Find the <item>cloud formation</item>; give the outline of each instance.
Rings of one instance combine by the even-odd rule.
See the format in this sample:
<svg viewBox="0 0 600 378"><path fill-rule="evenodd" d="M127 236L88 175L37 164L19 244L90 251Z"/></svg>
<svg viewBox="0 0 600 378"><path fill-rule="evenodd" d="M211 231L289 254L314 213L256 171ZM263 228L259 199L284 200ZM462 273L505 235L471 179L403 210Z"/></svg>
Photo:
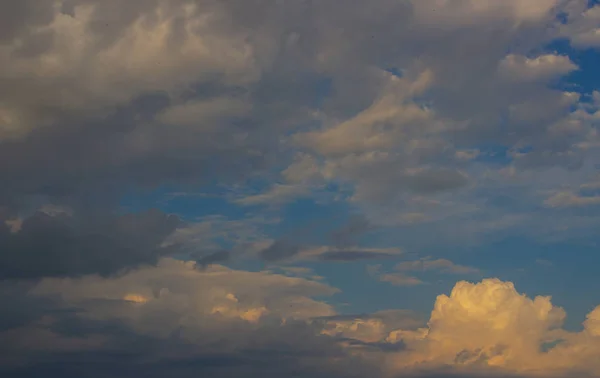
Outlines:
<svg viewBox="0 0 600 378"><path fill-rule="evenodd" d="M478 283L458 282L449 295L438 295L427 323L415 313L405 310L392 310L362 315L338 315L330 304L312 298L334 295L338 290L321 282L266 272L247 272L214 265L200 271L193 262L164 259L155 267L140 268L118 277L85 276L80 278L49 278L29 287L24 296L21 288L4 286L3 295L21 295L21 303L38 303L35 307L20 307L25 315L16 322L5 317L0 337L5 343L19 341L7 353L2 369L8 373L34 372L47 366L50 356L66 374L77 374L83 366L92 367L99 358L114 364L106 373L123 374L135 364L140 372L174 372L176 376L188 376L193 370L178 370L188 366L215 376L290 373L297 368L301 377L327 373L342 377L360 376L370 370L372 376L428 376L498 374L521 376L569 376L574 373L591 376L600 372L595 356L600 340L598 308L589 313L581 332L568 332L561 328L567 313L545 296L530 298L518 292L512 283L487 278ZM88 365L68 364L69 360ZM244 367L252 370L242 374Z"/></svg>
<svg viewBox="0 0 600 378"><path fill-rule="evenodd" d="M145 264L155 264L161 257L173 254L175 245L163 246L164 241L182 222L178 217L165 214L157 210L152 210L139 214L128 214L120 216L99 216L91 219L61 212L53 214L42 210L18 222L18 228L5 224L0 224L0 279L37 279L47 277L69 277L95 273L105 276L110 275Z"/></svg>
<svg viewBox="0 0 600 378"><path fill-rule="evenodd" d="M410 289L416 303L438 277L482 278L482 270L449 254L457 247L485 246L512 238L550 244L575 240L597 245L600 148L600 96L594 71L600 44L600 5L586 0L399 0L347 1L203 0L0 0L0 301L0 376L223 377L298 377L599 376L600 306L589 312L579 333L563 329L566 312L544 296L529 298L505 280L459 281L448 295L438 295L428 320L408 310L388 309L360 315L347 315L328 280L344 283L344 299L366 296L380 306L385 296ZM416 305L389 298L390 307ZM361 282L365 267L371 279Z"/></svg>

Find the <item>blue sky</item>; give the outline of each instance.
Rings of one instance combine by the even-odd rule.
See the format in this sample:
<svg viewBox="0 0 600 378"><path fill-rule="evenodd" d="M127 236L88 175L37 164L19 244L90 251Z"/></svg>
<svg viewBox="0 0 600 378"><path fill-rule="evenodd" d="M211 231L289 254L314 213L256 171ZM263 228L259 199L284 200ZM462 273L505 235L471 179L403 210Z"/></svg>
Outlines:
<svg viewBox="0 0 600 378"><path fill-rule="evenodd" d="M341 7L333 2L117 0L25 0L0 5L0 79L0 256L0 299L15 309L0 312L0 345L16 345L0 363L0 376L32 376L49 369L62 377L89 375L101 363L111 367L98 376L125 377L134 368L143 376L273 377L285 375L343 377L440 377L454 374L570 377L574 374L600 375L596 350L600 350L600 236L600 3L586 0L394 0L352 1Z"/></svg>

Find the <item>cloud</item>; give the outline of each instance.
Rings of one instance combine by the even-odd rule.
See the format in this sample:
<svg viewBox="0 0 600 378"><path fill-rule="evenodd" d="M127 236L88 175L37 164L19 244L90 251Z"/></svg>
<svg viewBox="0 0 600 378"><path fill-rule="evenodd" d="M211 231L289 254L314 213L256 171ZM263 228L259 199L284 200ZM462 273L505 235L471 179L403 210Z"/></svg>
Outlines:
<svg viewBox="0 0 600 378"><path fill-rule="evenodd" d="M60 300L53 308L59 311L46 313L44 318L0 333L3 342L12 342L0 369L9 376L36 372L45 368L49 371L63 371L67 376L96 371L101 375L127 376L135 365L136 374L173 374L185 377L205 373L215 376L256 376L275 376L292 372L306 376L353 376L344 370L355 363L356 375L366 374L366 365L362 362L339 364L346 354L333 339L325 339L319 335L320 327L306 323L306 319L328 317L335 314L332 307L310 297L332 295L338 290L324 284L309 280L261 272L238 271L219 266L198 270L195 263L164 259L155 267L138 268L119 277L103 278L95 275L74 279L44 279L29 290L28 298L39 301L45 298L56 298Z"/></svg>
<svg viewBox="0 0 600 378"><path fill-rule="evenodd" d="M0 229L0 256L1 265L0 274L1 279L38 279L44 277L78 276L95 273L103 275L109 275L144 264L154 264L162 257L172 254L176 249L161 246L163 242L182 223L176 216L168 215L156 210L147 211L139 214L127 214L119 216L101 216L91 219L61 212L50 215L42 210L23 220L18 230L13 230L3 225Z"/></svg>
<svg viewBox="0 0 600 378"><path fill-rule="evenodd" d="M104 360L110 368L101 372L119 376L135 365L138 372L168 372L185 377L192 372L179 369L189 365L196 372L212 372L215 376L289 373L295 370L301 376L310 376L319 371L342 377L365 374L370 370L372 376L503 376L569 376L575 372L581 375L599 373L595 352L600 344L598 325L600 306L588 314L582 332L570 332L560 329L566 315L563 309L552 304L550 297L539 296L532 299L516 291L513 283L488 278L478 283L458 282L449 295L438 295L427 324L414 312L403 310L389 310L360 315L338 315L330 304L312 298L334 295L338 289L316 281L265 272L247 272L213 265L201 270L195 264L166 258L154 267L137 268L117 277L84 276L80 278L48 278L24 288L3 286L2 299L20 296L25 300L15 302L24 316L4 318L0 339L12 344L0 369L13 374L42 370L51 361L70 374L86 372Z"/></svg>
<svg viewBox="0 0 600 378"><path fill-rule="evenodd" d="M440 213L406 207L410 194L439 197L462 190L466 192L460 200L468 204L482 180L485 146L492 144L515 150L524 146L534 150L515 157L515 169L561 166L571 169L590 159L578 146L594 144L590 115L577 118L570 111L582 103L576 94L554 88L556 81L576 68L570 58L542 47L565 35L573 41L593 32L596 8L589 9L580 1L543 0L533 5L517 0L495 4L431 2L377 0L368 14L355 2L342 11L330 4L273 4L253 0L241 3L181 1L131 1L124 5L116 1L64 0L61 6L4 5L5 14L13 14L0 32L1 83L11 91L0 91L3 147L0 151L0 173L8 183L0 189L1 204L17 214L37 195L61 204L102 202L101 206L114 206L127 188L155 188L167 183L194 191L208 183L236 185L244 195L235 202L244 205L282 204L299 197L314 197L317 188L343 188L343 197L370 214L378 213L366 207L386 206L398 214L420 214L420 220L440 219ZM257 176L266 179L265 192L246 189Z"/></svg>
<svg viewBox="0 0 600 378"><path fill-rule="evenodd" d="M368 248L355 246L353 247L342 247L321 246L317 247L308 247L301 250L298 254L299 259L327 261L345 261L368 260L392 258L404 254L403 250L399 248Z"/></svg>
<svg viewBox="0 0 600 378"><path fill-rule="evenodd" d="M400 273L384 273L379 275L378 279L382 282L386 282L396 286L413 286L425 284L423 281L415 277L410 276Z"/></svg>
<svg viewBox="0 0 600 378"><path fill-rule="evenodd" d="M553 55L551 54L543 55L533 58L529 58L522 56L517 56L512 54L507 56L500 62L499 69L502 75L506 75L507 79L515 79L519 81L533 81L540 80L544 81L565 75L577 69L577 66L570 60L568 56Z"/></svg>
<svg viewBox="0 0 600 378"><path fill-rule="evenodd" d="M374 228L363 214L349 217L348 221L339 228L332 231L330 236L335 245L340 246L345 246L355 244L358 238Z"/></svg>
<svg viewBox="0 0 600 378"><path fill-rule="evenodd" d="M378 342L386 338L390 332L399 329L416 329L424 325L423 319L413 312L406 310L385 310L370 314L354 315L337 315L319 319L316 321L322 321L326 324L322 332L327 335L335 337L358 340L368 343L373 343Z"/></svg>
<svg viewBox="0 0 600 378"><path fill-rule="evenodd" d="M588 9L580 9L580 14L575 14L572 21L563 27L563 33L568 37L575 46L582 47L596 47L600 46L600 29L598 26L598 22L600 19L600 6L596 5Z"/></svg>
<svg viewBox="0 0 600 378"><path fill-rule="evenodd" d="M381 272L382 265L372 265L367 267L367 272L372 276L382 282L386 282L396 286L415 286L425 284L426 282L414 276L415 273L431 272L432 271L438 274L455 274L460 275L477 274L481 273L477 268L456 264L446 259L432 259L428 257L419 260L409 261L404 261L397 264L394 268L395 272Z"/></svg>
<svg viewBox="0 0 600 378"><path fill-rule="evenodd" d="M342 247L330 246L302 246L287 240L281 239L275 241L259 252L259 256L269 262L290 260L297 261L308 260L327 261L332 262L337 261L342 262L362 260L381 259L391 258L403 254L402 250L398 248L370 248L355 246Z"/></svg>
<svg viewBox="0 0 600 378"><path fill-rule="evenodd" d="M586 371L591 374L597 367L593 361L571 354L583 346L575 346L571 340L578 340L584 334L572 334L559 329L566 315L563 309L552 305L549 297L539 296L531 299L516 291L513 284L495 279L487 279L475 284L462 281L457 283L449 296L443 295L438 296L427 327L412 333L403 331L391 332L389 340L402 340L414 353L392 357L390 362L399 368L417 363L462 366L470 366L476 370L485 371L500 368L510 373L527 375L532 374L565 374L565 370L573 369ZM558 345L548 351L542 351L542 344L559 341ZM587 340L584 344L593 345L597 340ZM593 318L593 312L587 319Z"/></svg>
<svg viewBox="0 0 600 378"><path fill-rule="evenodd" d="M0 296L13 306L0 314L1 376L89 376L93 368L98 376L378 376L380 364L392 375L483 375L494 369L511 374L598 375L598 309L589 314L582 332L567 332L559 327L565 314L546 297L525 298L507 281L459 282L451 294L438 297L428 326L402 325L402 313L364 315L351 320L339 318L332 305L319 297L337 292L307 271L287 269L290 276L232 270L218 264L241 256L270 262L336 262L395 258L412 249L479 243L516 236L550 241L595 238L598 226L595 175L598 163L600 97L587 81L588 58L598 44L600 8L581 0L509 0L501 1L383 0L346 2L342 8L334 2L151 0L60 0L49 2L22 1L0 2L0 277ZM336 230L318 229L328 240L280 236L279 232L299 220L283 205L302 197L318 203L319 211L306 210L306 217L321 217L322 209L362 214ZM398 285L417 285L433 274L478 274L476 269L441 258L402 262L392 271L370 268L376 278ZM160 196L163 190L185 193L216 192L216 199L205 207L182 206L187 223L159 211L146 211L150 200L141 200L139 214L121 208L140 193ZM402 245L403 249L365 246L374 227L378 227L377 246ZM186 263L165 258L176 255L196 262Z"/></svg>
<svg viewBox="0 0 600 378"><path fill-rule="evenodd" d="M395 266L395 270L402 271L430 271L432 270L444 273L459 274L477 273L479 270L475 268L456 264L446 259L436 259L432 260L427 258L414 261L405 261L400 263Z"/></svg>
<svg viewBox="0 0 600 378"><path fill-rule="evenodd" d="M289 242L282 240L278 240L259 252L259 254L264 260L269 261L276 261L288 259L293 257L300 252L300 247Z"/></svg>
<svg viewBox="0 0 600 378"><path fill-rule="evenodd" d="M222 263L228 261L230 258L231 254L229 251L225 250L221 250L208 255L203 257L198 260L198 264L202 266L218 263Z"/></svg>
<svg viewBox="0 0 600 378"><path fill-rule="evenodd" d="M212 215L199 218L192 222L187 222L175 230L164 242L163 246L178 246L191 257L201 260L210 256L219 256L223 257L226 249L232 258L241 255L250 255L267 247L273 242L262 230L265 226L279 223L279 219L270 217L254 216L238 219L232 219L219 215Z"/></svg>
<svg viewBox="0 0 600 378"><path fill-rule="evenodd" d="M308 194L308 188L298 185L276 185L264 192L264 193L246 196L242 198L235 200L236 203L247 206L264 204L269 205L278 205Z"/></svg>
<svg viewBox="0 0 600 378"><path fill-rule="evenodd" d="M552 195L544 201L544 205L551 207L571 207L592 206L600 204L600 196L584 196L574 193L567 191L562 191Z"/></svg>

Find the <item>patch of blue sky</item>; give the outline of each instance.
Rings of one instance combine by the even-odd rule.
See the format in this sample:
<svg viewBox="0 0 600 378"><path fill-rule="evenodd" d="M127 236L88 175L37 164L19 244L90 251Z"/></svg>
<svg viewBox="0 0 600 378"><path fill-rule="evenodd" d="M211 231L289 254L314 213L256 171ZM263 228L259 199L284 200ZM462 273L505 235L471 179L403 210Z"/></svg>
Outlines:
<svg viewBox="0 0 600 378"><path fill-rule="evenodd" d="M574 48L569 41L563 39L554 41L546 46L545 50L568 56L573 63L580 68L564 76L554 84L554 88L566 91L572 91L583 94L590 94L594 91L600 89L600 60L600 53L597 49L587 48Z"/></svg>
<svg viewBox="0 0 600 378"><path fill-rule="evenodd" d="M121 207L125 210L131 212L138 212L150 208L155 208L170 214L176 214L186 221L192 221L206 216L215 215L219 215L230 218L238 218L243 217L245 213L244 209L230 202L226 196L227 190L223 187L216 185L211 185L202 187L201 191L194 191L189 188L175 187L160 187L154 190L141 192L137 191L121 198Z"/></svg>

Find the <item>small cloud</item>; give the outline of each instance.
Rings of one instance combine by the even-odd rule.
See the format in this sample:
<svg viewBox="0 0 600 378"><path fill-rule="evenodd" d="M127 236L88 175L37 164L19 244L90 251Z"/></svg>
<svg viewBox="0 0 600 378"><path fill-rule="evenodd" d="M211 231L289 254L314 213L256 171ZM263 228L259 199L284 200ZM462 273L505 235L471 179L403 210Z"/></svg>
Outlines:
<svg viewBox="0 0 600 378"><path fill-rule="evenodd" d="M548 207L556 208L567 207L576 207L591 206L600 205L600 196L582 196L578 194L568 191L563 191L556 193L544 201L544 205Z"/></svg>
<svg viewBox="0 0 600 378"><path fill-rule="evenodd" d="M142 295L138 294L128 294L123 297L123 300L130 302L139 303L145 303L149 301L150 300L146 297Z"/></svg>
<svg viewBox="0 0 600 378"><path fill-rule="evenodd" d="M303 249L299 254L298 258L310 260L331 261L347 262L351 261L385 259L399 256L399 255L403 254L403 250L399 248L374 248L352 247L347 248L326 246L322 246L320 247L316 247Z"/></svg>
<svg viewBox="0 0 600 378"><path fill-rule="evenodd" d="M287 241L283 240L277 240L264 249L259 252L259 256L266 261L271 261L269 262L284 260L294 257L296 255L300 252L300 247Z"/></svg>
<svg viewBox="0 0 600 378"><path fill-rule="evenodd" d="M456 264L449 260L445 259L440 259L430 260L425 258L420 260L403 262L396 265L395 269L402 272L414 271L418 271L422 272L427 271L438 271L443 273L458 274L480 273L478 269L472 267Z"/></svg>
<svg viewBox="0 0 600 378"><path fill-rule="evenodd" d="M544 259L536 259L535 261L538 265L546 267L550 267L554 266L554 263L551 261Z"/></svg>
<svg viewBox="0 0 600 378"><path fill-rule="evenodd" d="M476 149L470 149L466 150L459 150L455 152L455 157L459 160L464 161L468 161L472 160L476 158L480 155L480 151Z"/></svg>
<svg viewBox="0 0 600 378"><path fill-rule="evenodd" d="M544 81L567 74L579 68L572 62L568 56L555 55L551 54L541 55L534 58L529 58L521 55L509 54L505 59L500 62L499 69L500 75L507 79L521 81Z"/></svg>
<svg viewBox="0 0 600 378"><path fill-rule="evenodd" d="M293 200L299 197L301 197L309 193L309 188L302 185L288 185L276 184L263 193L247 196L234 200L235 203L246 206L263 205L263 204L270 205L280 205Z"/></svg>
<svg viewBox="0 0 600 378"><path fill-rule="evenodd" d="M424 282L417 278L401 273L381 273L382 264L373 265L367 266L367 270L368 274L376 278L380 281L389 283L396 286L414 286L424 284Z"/></svg>
<svg viewBox="0 0 600 378"><path fill-rule="evenodd" d="M396 286L415 286L424 284L423 281L415 277L410 276L400 273L387 273L381 275L378 277L380 281L389 283Z"/></svg>
<svg viewBox="0 0 600 378"><path fill-rule="evenodd" d="M429 257L414 261L407 261L397 264L394 268L396 272L381 273L381 265L373 265L367 267L367 271L371 276L375 277L380 281L389 283L398 286L414 286L426 283L422 280L407 273L410 272L420 272L435 271L440 273L453 274L468 274L481 273L478 269L472 267L456 264L446 259L440 259L430 260Z"/></svg>

